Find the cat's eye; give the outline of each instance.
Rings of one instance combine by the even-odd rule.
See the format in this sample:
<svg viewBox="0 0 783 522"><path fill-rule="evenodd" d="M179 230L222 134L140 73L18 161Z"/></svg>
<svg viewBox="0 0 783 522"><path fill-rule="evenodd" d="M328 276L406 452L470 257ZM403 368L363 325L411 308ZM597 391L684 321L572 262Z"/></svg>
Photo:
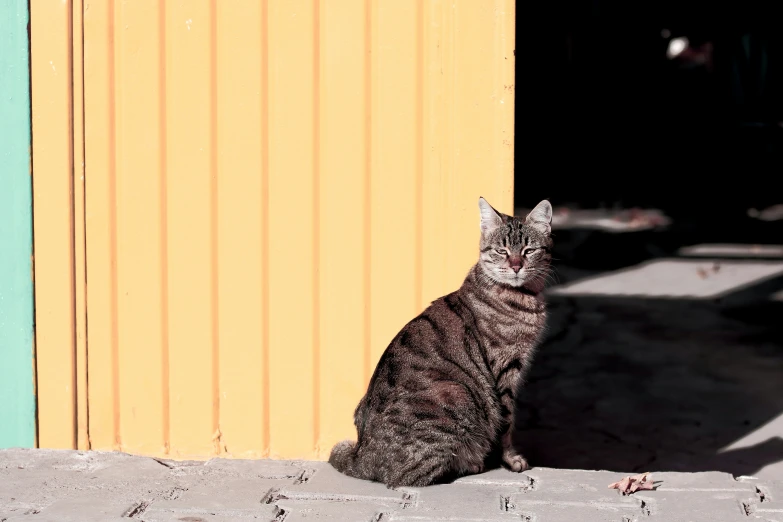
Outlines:
<svg viewBox="0 0 783 522"><path fill-rule="evenodd" d="M534 253L541 249L539 248L529 248L524 251L525 255L529 255Z"/></svg>
<svg viewBox="0 0 783 522"><path fill-rule="evenodd" d="M501 255L508 255L508 251L504 249L496 249L496 252Z"/></svg>

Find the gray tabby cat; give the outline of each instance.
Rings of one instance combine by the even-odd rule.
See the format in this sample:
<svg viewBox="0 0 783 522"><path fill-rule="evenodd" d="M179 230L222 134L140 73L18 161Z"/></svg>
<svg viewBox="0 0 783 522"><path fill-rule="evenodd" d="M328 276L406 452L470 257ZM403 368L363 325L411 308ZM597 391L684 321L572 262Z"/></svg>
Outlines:
<svg viewBox="0 0 783 522"><path fill-rule="evenodd" d="M552 206L544 200L524 219L501 214L480 197L481 225L480 256L459 290L437 300L398 333L380 359L368 387L355 412L354 418L359 442L342 441L333 448L329 461L337 470L349 476L385 483L388 487L421 486L483 471L492 455L499 453L505 466L517 472L527 469L528 463L512 444L513 415L516 392L529 367L546 322L545 305L542 295L550 263Z"/></svg>

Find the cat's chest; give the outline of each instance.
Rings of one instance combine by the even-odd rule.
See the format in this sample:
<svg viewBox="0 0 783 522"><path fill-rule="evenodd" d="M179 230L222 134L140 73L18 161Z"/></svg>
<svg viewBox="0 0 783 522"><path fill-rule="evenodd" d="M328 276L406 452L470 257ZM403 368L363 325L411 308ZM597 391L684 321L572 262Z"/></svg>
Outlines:
<svg viewBox="0 0 783 522"><path fill-rule="evenodd" d="M490 359L495 358L499 358L506 360L523 357L534 345L523 338L514 342L494 339L485 341L484 345L486 353L490 355Z"/></svg>
<svg viewBox="0 0 783 522"><path fill-rule="evenodd" d="M482 319L478 323L479 329L478 333L483 340L494 348L506 350L513 350L519 348L523 348L536 343L544 327L546 319L543 313L538 314L520 313L518 314L495 314Z"/></svg>
<svg viewBox="0 0 783 522"><path fill-rule="evenodd" d="M491 371L495 374L513 361L517 361L526 367L538 343L542 332L545 318L526 314L505 316L495 315L479 322L479 330L478 335L483 346Z"/></svg>
<svg viewBox="0 0 783 522"><path fill-rule="evenodd" d="M536 322L528 321L521 319L519 321L506 323L498 323L493 326L498 333L498 337L502 339L509 345L524 345L534 340L537 336L541 328Z"/></svg>
<svg viewBox="0 0 783 522"><path fill-rule="evenodd" d="M487 342L485 346L486 361L488 365L490 372L497 378L500 374L505 373L505 369L510 367L520 369L527 367L534 351L535 346L525 343L509 343Z"/></svg>

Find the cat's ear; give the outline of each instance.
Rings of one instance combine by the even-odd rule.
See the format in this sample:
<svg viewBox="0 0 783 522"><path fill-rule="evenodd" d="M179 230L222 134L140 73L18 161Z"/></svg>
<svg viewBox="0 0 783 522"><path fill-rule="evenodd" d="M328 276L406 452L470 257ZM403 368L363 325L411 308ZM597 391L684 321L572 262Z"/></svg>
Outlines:
<svg viewBox="0 0 783 522"><path fill-rule="evenodd" d="M526 224L548 235L551 233L551 228L552 214L553 212L551 204L547 200L543 200L528 214L525 220Z"/></svg>
<svg viewBox="0 0 783 522"><path fill-rule="evenodd" d="M482 197L479 198L480 218L480 226L482 234L488 233L494 230L503 223L502 215L498 212Z"/></svg>

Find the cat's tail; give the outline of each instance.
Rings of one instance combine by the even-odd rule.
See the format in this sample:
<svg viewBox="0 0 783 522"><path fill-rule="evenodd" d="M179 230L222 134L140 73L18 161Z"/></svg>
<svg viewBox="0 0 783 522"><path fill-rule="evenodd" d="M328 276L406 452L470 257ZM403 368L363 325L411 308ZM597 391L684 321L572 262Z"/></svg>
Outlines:
<svg viewBox="0 0 783 522"><path fill-rule="evenodd" d="M355 449L356 443L351 441L346 440L336 444L332 450L328 462L338 471L348 475L352 475L352 469L355 457Z"/></svg>

